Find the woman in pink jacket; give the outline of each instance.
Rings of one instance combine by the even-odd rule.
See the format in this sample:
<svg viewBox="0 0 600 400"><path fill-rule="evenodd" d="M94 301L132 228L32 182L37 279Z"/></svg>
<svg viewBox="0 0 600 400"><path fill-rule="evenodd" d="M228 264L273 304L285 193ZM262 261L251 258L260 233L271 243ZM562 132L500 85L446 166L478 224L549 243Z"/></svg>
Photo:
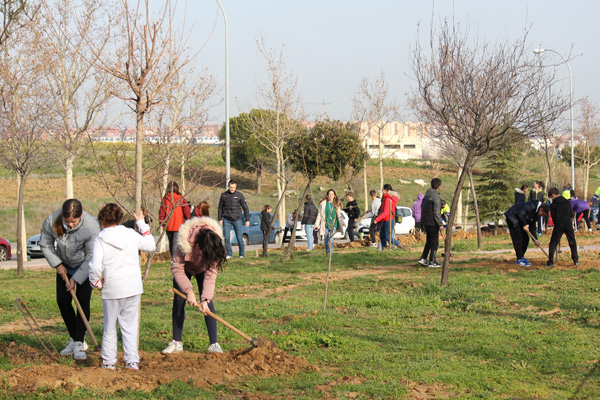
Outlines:
<svg viewBox="0 0 600 400"><path fill-rule="evenodd" d="M222 269L226 261L226 250L221 226L217 221L209 217L188 219L179 229L179 236L172 260L173 287L186 295L186 300L174 295L172 313L173 339L162 352L164 355L183 351L182 337L185 314L185 302L195 307L200 306L200 310L204 312L210 343L208 351L222 353L222 349L217 341L217 329L216 320L206 315L207 309L215 313L213 299L216 279L218 271ZM192 276L196 277L199 293L200 303L198 303L191 281Z"/></svg>

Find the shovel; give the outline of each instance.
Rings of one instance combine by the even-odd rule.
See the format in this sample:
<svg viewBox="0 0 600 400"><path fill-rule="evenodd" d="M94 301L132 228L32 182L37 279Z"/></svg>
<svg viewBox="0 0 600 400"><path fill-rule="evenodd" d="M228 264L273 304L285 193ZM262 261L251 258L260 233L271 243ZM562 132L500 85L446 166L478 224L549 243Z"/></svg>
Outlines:
<svg viewBox="0 0 600 400"><path fill-rule="evenodd" d="M206 314L213 318L233 331L251 343L255 347L261 346L264 344L260 342L262 342L264 338L252 338L238 329L233 326L226 321L209 310L207 310ZM178 290L173 287L173 292L183 298L183 299L187 299L187 296ZM200 305L195 306L201 311Z"/></svg>
<svg viewBox="0 0 600 400"><path fill-rule="evenodd" d="M537 246L541 249L548 259L549 259L549 255L548 254L545 250L540 243L540 245ZM537 240L536 237L535 239L531 233L532 232L527 231L530 237L534 242L534 244Z"/></svg>
<svg viewBox="0 0 600 400"><path fill-rule="evenodd" d="M101 347L97 341L95 337L87 319L77 298L75 293L72 288L69 291L72 297L75 302L78 312L81 317L86 329L90 336L92 340L95 347L95 351L101 350ZM63 275L63 278L67 284L68 282L69 284L67 275Z"/></svg>

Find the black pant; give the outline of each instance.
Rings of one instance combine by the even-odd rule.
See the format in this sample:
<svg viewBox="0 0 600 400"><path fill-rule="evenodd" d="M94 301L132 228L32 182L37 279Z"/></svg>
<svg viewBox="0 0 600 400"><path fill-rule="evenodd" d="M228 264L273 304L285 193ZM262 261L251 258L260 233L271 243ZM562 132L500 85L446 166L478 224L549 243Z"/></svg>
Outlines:
<svg viewBox="0 0 600 400"><path fill-rule="evenodd" d="M169 245L169 249L171 256L172 259L174 255L174 252L173 254L175 244L175 240L174 236L177 231L171 231L167 230L166 233L168 239Z"/></svg>
<svg viewBox="0 0 600 400"><path fill-rule="evenodd" d="M436 262L436 255L439 245L439 227L434 225L434 226L425 225L426 238L426 242L421 258L427 260L429 256L429 262Z"/></svg>
<svg viewBox="0 0 600 400"><path fill-rule="evenodd" d="M588 229L591 229L591 222L589 216L590 209L586 210L585 210L576 214L576 226L578 226L578 222L580 217L583 215L583 219L585 220Z"/></svg>
<svg viewBox="0 0 600 400"><path fill-rule="evenodd" d="M422 229L422 225L420 221L416 221L418 222L415 222L415 231L420 232Z"/></svg>
<svg viewBox="0 0 600 400"><path fill-rule="evenodd" d="M59 309L64 322L68 330L70 337L75 341L83 342L86 332L86 328L82 318L78 311L76 312L76 306L73 305L73 299L70 293L66 289L66 284L61 275L57 274L56 279L56 298ZM87 319L89 322L90 316L90 303L92 288L87 278L82 284L76 284L76 296ZM72 277L68 275L69 279Z"/></svg>
<svg viewBox="0 0 600 400"><path fill-rule="evenodd" d="M349 219L348 221L348 225L347 229L349 240L350 242L354 241L355 237L354 236L354 223L355 219Z"/></svg>
<svg viewBox="0 0 600 400"><path fill-rule="evenodd" d="M527 250L529 242L529 234L523 230L523 227L519 225L515 225L509 220L507 220L507 224L513 245L516 255L518 261L524 258L525 253Z"/></svg>
<svg viewBox="0 0 600 400"><path fill-rule="evenodd" d="M290 232L290 241L291 239L291 233L293 229L292 229L285 227L284 230L284 232L282 240L282 244L283 244L289 241L289 240L286 240L286 239L288 232Z"/></svg>
<svg viewBox="0 0 600 400"><path fill-rule="evenodd" d="M376 232L380 231L379 230L375 221L375 217L373 217L370 224L369 229L369 236L370 234L371 243L375 243L377 242L376 237Z"/></svg>
<svg viewBox="0 0 600 400"><path fill-rule="evenodd" d="M172 316L173 340L181 342L182 340L183 327L185 318L185 311L186 299L174 294L173 303ZM210 343L213 344L217 342L217 321L213 318L209 316L204 316L205 323L207 327ZM200 301L202 294L202 289L204 278L204 272L195 276L198 285L199 293L197 300ZM211 312L216 313L213 301L211 300L208 306ZM176 282L173 278L173 287L176 289L181 291ZM191 280L191 275L186 272L186 276Z"/></svg>
<svg viewBox="0 0 600 400"><path fill-rule="evenodd" d="M571 255L573 262L578 262L577 244L576 243L573 227L569 225L565 227L560 226L560 227L555 226L553 230L549 246L549 259L548 263L551 264L553 263L553 258L558 244L564 232L565 236L566 235L569 246L571 250Z"/></svg>
<svg viewBox="0 0 600 400"><path fill-rule="evenodd" d="M313 233L314 245L318 245L319 243L319 230L313 230Z"/></svg>

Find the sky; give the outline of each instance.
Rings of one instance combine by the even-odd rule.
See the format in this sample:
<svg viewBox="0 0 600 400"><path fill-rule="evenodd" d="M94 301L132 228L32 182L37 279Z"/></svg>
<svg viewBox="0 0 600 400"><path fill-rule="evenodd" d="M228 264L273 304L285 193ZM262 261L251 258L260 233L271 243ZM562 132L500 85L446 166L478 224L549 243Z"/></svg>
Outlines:
<svg viewBox="0 0 600 400"><path fill-rule="evenodd" d="M447 1L415 0L411 1L391 0L370 1L340 0L308 0L298 1L276 0L220 0L228 19L229 45L229 82L230 116L235 116L258 104L256 86L266 78L266 62L257 50L256 40L263 37L268 46L282 50L289 70L297 76L299 93L305 111L316 120L322 117L324 102L326 115L331 119L350 120L352 113L352 99L362 78L376 79L383 71L389 83L390 95L400 106L403 119L412 120L411 112L406 106L407 95L411 90L410 52L417 40L426 45L431 24L435 27L445 18L469 27L472 36L490 42L513 41L522 36L524 29L529 28L528 45L532 48L550 48L568 57L572 69L575 100L588 96L596 105L600 105L600 49L598 44L600 37L600 0L463 0ZM197 63L215 77L224 94L225 72L225 32L223 19L215 0L187 0L186 23L193 31L192 48L201 49L197 56ZM569 71L557 55L545 52L544 59L548 65L557 64L557 76L568 89ZM222 123L225 118L225 102L212 110L211 123Z"/></svg>

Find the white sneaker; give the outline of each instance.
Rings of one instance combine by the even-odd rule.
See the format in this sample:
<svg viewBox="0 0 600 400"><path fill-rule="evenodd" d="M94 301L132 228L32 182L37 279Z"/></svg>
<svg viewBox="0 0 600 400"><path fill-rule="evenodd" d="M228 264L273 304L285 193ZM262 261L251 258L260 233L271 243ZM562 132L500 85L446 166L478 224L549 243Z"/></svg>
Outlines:
<svg viewBox="0 0 600 400"><path fill-rule="evenodd" d="M231 256L226 256L226 259L230 259L233 257Z"/></svg>
<svg viewBox="0 0 600 400"><path fill-rule="evenodd" d="M73 349L73 358L76 360L84 360L88 357L87 356L85 352L84 345L82 342L75 342Z"/></svg>
<svg viewBox="0 0 600 400"><path fill-rule="evenodd" d="M223 353L223 352L218 342L217 343L211 344L208 349L208 352L211 353Z"/></svg>
<svg viewBox="0 0 600 400"><path fill-rule="evenodd" d="M378 244L376 243L371 243L370 247L378 247Z"/></svg>
<svg viewBox="0 0 600 400"><path fill-rule="evenodd" d="M183 346L182 342L179 342L174 340L169 343L169 344L165 349L160 352L163 354L169 354L178 353L183 351Z"/></svg>
<svg viewBox="0 0 600 400"><path fill-rule="evenodd" d="M64 356L73 354L73 348L75 343L73 339L70 337L68 342L67 342L65 347L64 349L60 351L60 355Z"/></svg>
<svg viewBox="0 0 600 400"><path fill-rule="evenodd" d="M137 362L130 362L126 364L126 368L128 369L135 370L139 370L139 367Z"/></svg>
<svg viewBox="0 0 600 400"><path fill-rule="evenodd" d="M420 259L418 262L419 264L427 267L429 265L427 260L425 259Z"/></svg>
<svg viewBox="0 0 600 400"><path fill-rule="evenodd" d="M242 256L239 256L239 258L244 258L243 254Z"/></svg>
<svg viewBox="0 0 600 400"><path fill-rule="evenodd" d="M104 369L113 370L111 371L116 371L116 368L114 364L103 364L102 368L103 367Z"/></svg>

